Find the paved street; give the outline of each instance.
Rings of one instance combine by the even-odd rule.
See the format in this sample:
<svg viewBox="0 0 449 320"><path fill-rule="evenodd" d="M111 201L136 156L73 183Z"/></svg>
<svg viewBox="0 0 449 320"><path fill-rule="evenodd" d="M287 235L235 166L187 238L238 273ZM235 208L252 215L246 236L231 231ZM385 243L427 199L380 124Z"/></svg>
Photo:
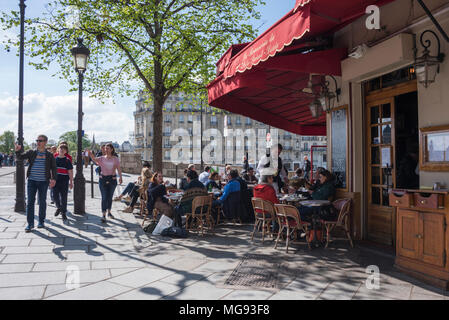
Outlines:
<svg viewBox="0 0 449 320"><path fill-rule="evenodd" d="M174 239L163 237L147 236L140 226L141 221L139 216L121 212L125 205L118 202L113 203L114 219L103 225L100 221L100 202L98 185L94 185L96 198L91 199L89 183L86 188L86 217L81 217L68 214L68 223L63 223L61 217L54 218L55 208L48 202L46 229L37 229L32 233L25 233L26 216L13 211L15 190L11 168L1 168L0 173L0 299L231 299L445 299L449 299L448 294L406 276L394 270L392 257L378 255L358 247L350 249L347 243L336 243L327 249L308 250L305 244L293 244L290 253L286 255L283 243L278 249L273 250L273 243L270 238L262 245L259 236L253 244L250 240L251 225L225 225L217 228L215 234L207 234L203 237L194 234L186 239ZM377 265L380 269L380 289L369 289L366 283L368 275L365 268L370 265ZM80 288L70 287L73 273L66 271L79 268ZM69 193L69 211L73 211L73 193ZM124 185L136 177L132 175L126 175Z"/></svg>

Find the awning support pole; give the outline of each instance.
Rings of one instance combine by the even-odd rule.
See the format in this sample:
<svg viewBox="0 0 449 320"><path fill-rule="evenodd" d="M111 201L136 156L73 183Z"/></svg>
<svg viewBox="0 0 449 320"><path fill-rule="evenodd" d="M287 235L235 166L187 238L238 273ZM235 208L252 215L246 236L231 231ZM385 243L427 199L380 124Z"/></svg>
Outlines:
<svg viewBox="0 0 449 320"><path fill-rule="evenodd" d="M443 30L441 26L438 22L434 17L431 12L427 7L422 0L417 0L417 1L421 6L433 23L438 30L446 41L449 42L449 38L445 31Z"/></svg>

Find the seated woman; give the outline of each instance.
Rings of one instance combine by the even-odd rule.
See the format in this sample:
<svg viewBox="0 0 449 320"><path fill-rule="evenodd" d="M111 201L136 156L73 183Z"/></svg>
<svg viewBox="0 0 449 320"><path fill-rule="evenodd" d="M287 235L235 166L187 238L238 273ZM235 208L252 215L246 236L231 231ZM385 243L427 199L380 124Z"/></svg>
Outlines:
<svg viewBox="0 0 449 320"><path fill-rule="evenodd" d="M294 190L292 191L298 194L302 192L299 191L299 189L305 187L307 182L307 181L304 177L304 173L303 169L299 168L298 168L295 173L296 173L289 181L289 186Z"/></svg>
<svg viewBox="0 0 449 320"><path fill-rule="evenodd" d="M140 195L147 190L150 183L150 181L152 177L152 173L150 169L148 168L143 168L142 171L141 175L139 178L142 182L140 187L138 187L137 191L133 193L130 205L126 208L122 212L128 213L132 213L134 209L136 203Z"/></svg>
<svg viewBox="0 0 449 320"><path fill-rule="evenodd" d="M170 218L174 219L174 209L172 205L168 203L168 199L166 198L167 192L166 188L163 182L163 177L162 173L155 172L148 187L147 192L148 196L147 207L149 214L154 210L152 209L157 209L161 214L165 215Z"/></svg>
<svg viewBox="0 0 449 320"><path fill-rule="evenodd" d="M335 193L335 188L333 182L333 177L331 173L327 170L322 170L319 174L319 179L320 185L314 190L308 190L312 200L331 200ZM301 216L301 219L305 221L310 221L315 209L310 207L301 206L298 208ZM320 217L327 220L331 220L336 219L336 212L330 208L329 210L322 210Z"/></svg>
<svg viewBox="0 0 449 320"><path fill-rule="evenodd" d="M214 173L211 173L208 180L205 185L205 186L208 191L212 191L214 189L221 189L221 187L215 182L219 180L219 176L217 172L212 172Z"/></svg>

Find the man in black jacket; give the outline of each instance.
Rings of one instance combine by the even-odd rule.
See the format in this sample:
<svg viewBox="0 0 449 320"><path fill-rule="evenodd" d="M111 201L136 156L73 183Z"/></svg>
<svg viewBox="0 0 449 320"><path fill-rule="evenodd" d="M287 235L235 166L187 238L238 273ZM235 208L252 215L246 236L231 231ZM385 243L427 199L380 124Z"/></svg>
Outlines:
<svg viewBox="0 0 449 320"><path fill-rule="evenodd" d="M53 188L56 182L57 171L55 159L52 153L46 150L45 146L46 146L48 139L45 135L39 135L36 141L37 143L37 150L30 150L24 153L21 149L21 145L15 145L15 148L17 159L26 159L30 162L27 171L27 210L26 208L28 225L24 231L29 232L34 228L34 208L36 193L38 193L39 199L39 221L38 228L45 228L44 223L46 216L46 200L48 187Z"/></svg>

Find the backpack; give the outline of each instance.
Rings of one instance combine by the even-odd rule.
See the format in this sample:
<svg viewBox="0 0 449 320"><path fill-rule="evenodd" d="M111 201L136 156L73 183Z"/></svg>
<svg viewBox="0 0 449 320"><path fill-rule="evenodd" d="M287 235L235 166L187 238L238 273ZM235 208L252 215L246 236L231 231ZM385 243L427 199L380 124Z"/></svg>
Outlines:
<svg viewBox="0 0 449 320"><path fill-rule="evenodd" d="M184 229L179 227L171 226L173 227L166 228L161 232L161 236L166 236L176 238L187 238L188 236L188 232Z"/></svg>

